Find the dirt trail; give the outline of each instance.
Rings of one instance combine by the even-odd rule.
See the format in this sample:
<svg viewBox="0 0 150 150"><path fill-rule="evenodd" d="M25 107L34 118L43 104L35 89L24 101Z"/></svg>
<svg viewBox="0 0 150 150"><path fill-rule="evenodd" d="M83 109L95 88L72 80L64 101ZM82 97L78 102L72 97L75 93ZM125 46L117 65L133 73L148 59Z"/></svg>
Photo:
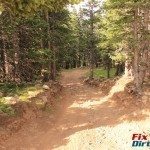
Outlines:
<svg viewBox="0 0 150 150"><path fill-rule="evenodd" d="M57 98L58 102L55 110L51 112L51 115L39 118L31 122L26 124L21 130L10 138L0 149L13 150L128 150L132 149L131 146L131 137L133 133L138 132L148 132L149 126L149 113L147 109L143 110L144 109L134 107L128 108L123 108L118 105L114 104L111 100L111 98L115 92L118 92L123 90L124 83L120 81L117 81L115 86L111 90L109 94L105 96L98 88L94 88L83 84L82 80L87 70L81 69L77 69L79 70L65 71L63 72L61 81L64 88L62 95ZM123 80L126 82L128 80Z"/></svg>

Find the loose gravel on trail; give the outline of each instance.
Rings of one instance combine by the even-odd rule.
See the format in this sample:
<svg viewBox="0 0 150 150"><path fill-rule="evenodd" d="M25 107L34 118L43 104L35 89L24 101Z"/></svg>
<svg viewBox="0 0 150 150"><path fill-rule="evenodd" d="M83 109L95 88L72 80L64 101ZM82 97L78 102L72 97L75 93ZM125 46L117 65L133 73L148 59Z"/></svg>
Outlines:
<svg viewBox="0 0 150 150"><path fill-rule="evenodd" d="M63 86L63 91L61 95L57 99L56 109L51 112L49 116L44 116L36 119L22 127L20 131L12 136L7 142L1 145L0 149L5 150L130 150L139 149L146 150L150 149L150 148L146 147L142 148L132 148L132 134L137 133L150 134L150 118L149 107L145 108L132 105L133 106L128 105L127 107L121 105L121 103L117 104L112 99L113 93L123 91L123 88L128 81L125 79L119 79L116 83L111 89L109 93L106 95L97 87L92 87L85 85L82 81L82 77L86 74L87 70L83 69L76 69L78 70L66 71L63 72L61 81Z"/></svg>

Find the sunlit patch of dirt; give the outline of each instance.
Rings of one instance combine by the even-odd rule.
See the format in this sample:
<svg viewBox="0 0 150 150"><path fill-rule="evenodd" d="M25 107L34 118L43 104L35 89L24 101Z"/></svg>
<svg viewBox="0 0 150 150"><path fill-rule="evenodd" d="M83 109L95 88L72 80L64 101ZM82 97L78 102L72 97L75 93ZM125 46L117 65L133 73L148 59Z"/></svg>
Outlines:
<svg viewBox="0 0 150 150"><path fill-rule="evenodd" d="M4 149L8 149L14 150L20 149L51 150L80 150L78 149L87 150L89 149L94 150L132 150L131 145L131 138L133 133L145 133L149 134L150 110L150 106L147 102L146 105L142 104L135 99L128 93L124 92L124 89L131 80L124 77L114 81L112 85L108 84L108 88L103 88L103 91L101 87L94 87L90 86L83 83L83 77L87 71L86 69L78 69L67 72L68 71L63 71L61 82L64 88L62 93L58 99L59 99L54 111L51 115L45 117L39 118L28 124L21 130L12 137L6 143L2 145ZM103 86L106 87L108 82Z"/></svg>
<svg viewBox="0 0 150 150"><path fill-rule="evenodd" d="M8 139L10 136L19 131L26 122L30 122L30 120L35 119L40 116L43 115L43 109L45 112L46 107L51 107L52 110L56 97L60 92L62 88L60 84L56 83L53 83L49 91L42 92L33 97L32 97L25 102L21 101L18 102L12 105L12 107L15 111L15 115L13 116L9 116L4 114L0 115L0 143ZM40 103L40 107L39 105Z"/></svg>

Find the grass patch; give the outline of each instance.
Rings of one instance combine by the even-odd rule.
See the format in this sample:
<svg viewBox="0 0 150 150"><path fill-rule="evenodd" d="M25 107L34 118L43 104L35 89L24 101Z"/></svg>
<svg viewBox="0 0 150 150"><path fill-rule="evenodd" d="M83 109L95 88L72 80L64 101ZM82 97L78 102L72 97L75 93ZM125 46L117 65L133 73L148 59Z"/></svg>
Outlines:
<svg viewBox="0 0 150 150"><path fill-rule="evenodd" d="M52 112L52 110L50 106L46 106L44 110L45 112L50 113Z"/></svg>
<svg viewBox="0 0 150 150"><path fill-rule="evenodd" d="M8 115L9 116L14 116L15 114L15 110L10 106L12 105L10 105L6 103L4 103L6 102L1 100L0 103L0 113L4 113Z"/></svg>
<svg viewBox="0 0 150 150"><path fill-rule="evenodd" d="M2 94L1 98L4 97L9 97L18 96L20 100L27 100L28 98L36 96L37 94L43 91L42 86L38 86L33 84L28 85L30 84L22 84L18 85L14 84L0 84L0 91L3 95Z"/></svg>
<svg viewBox="0 0 150 150"><path fill-rule="evenodd" d="M12 107L11 106L12 99L17 99L17 101L27 101L30 99L28 98L34 97L41 92L43 92L42 86L40 85L36 86L38 85L30 84L20 84L20 85L8 83L6 84L2 84L1 82L0 87L0 112L5 113L9 115L13 115L14 113L14 111Z"/></svg>
<svg viewBox="0 0 150 150"><path fill-rule="evenodd" d="M106 70L103 68L96 68L98 69L94 69L94 78L99 78L97 79L102 78L107 78L107 70ZM110 78L116 77L115 76L116 70L115 68L111 68L110 73Z"/></svg>

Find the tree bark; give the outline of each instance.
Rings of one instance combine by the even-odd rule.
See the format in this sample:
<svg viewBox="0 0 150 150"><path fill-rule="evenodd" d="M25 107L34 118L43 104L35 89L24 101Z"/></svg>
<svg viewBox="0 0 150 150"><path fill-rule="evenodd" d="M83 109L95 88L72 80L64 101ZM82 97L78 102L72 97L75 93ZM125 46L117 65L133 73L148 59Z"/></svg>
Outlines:
<svg viewBox="0 0 150 150"><path fill-rule="evenodd" d="M107 74L107 78L110 78L110 74L111 66L111 60L108 54L106 56L106 62Z"/></svg>
<svg viewBox="0 0 150 150"><path fill-rule="evenodd" d="M48 41L48 47L49 51L52 51L52 47L50 39L50 29L49 20L50 22L49 17L49 13L48 9L45 13L46 21L48 25L47 29ZM53 64L51 59L53 58L51 58L49 61L49 67L50 75L49 74L50 78L51 79L53 80Z"/></svg>
<svg viewBox="0 0 150 150"><path fill-rule="evenodd" d="M125 62L125 76L128 77L133 77L133 69L131 61L127 60Z"/></svg>
<svg viewBox="0 0 150 150"><path fill-rule="evenodd" d="M138 16L139 10L137 7L134 11L134 19L133 26L134 38L135 42L134 49L133 53L134 52L133 64L134 68L133 66L134 72L134 80L136 92L139 94L141 94L142 90L142 86L139 76L139 69L140 55L140 51L138 43L139 38L137 37L139 37L138 34L139 27Z"/></svg>
<svg viewBox="0 0 150 150"><path fill-rule="evenodd" d="M19 55L20 50L19 43L19 36L18 25L17 27L15 20L16 22L16 15L15 17L14 15L12 19L12 15L9 11L9 14L11 22L12 27L14 27L14 30L12 34L12 41L14 54L13 58L14 64L14 75L13 77L15 82L21 82L20 72L19 67L19 60L20 62Z"/></svg>
<svg viewBox="0 0 150 150"><path fill-rule="evenodd" d="M146 9L143 9L144 14L143 17L144 19L142 21L144 25L143 24L143 28L145 35L141 36L143 37L142 40L139 40L143 42L140 44L141 46L141 59L139 67L139 74L140 84L143 84L145 78L146 72L149 68L148 67L149 58L148 60L149 56L149 54L148 54L150 50L149 42L149 38L147 37L149 30L149 14L150 16L149 11L149 9L145 8Z"/></svg>
<svg viewBox="0 0 150 150"><path fill-rule="evenodd" d="M135 46L134 47L134 60L133 58L134 64L134 81L136 88L136 92L139 94L141 94L142 90L142 87L144 80L147 68L148 68L148 53L150 48L149 47L149 40L147 36L149 31L148 27L149 25L149 9L145 8L147 9L136 8L138 9L135 9L134 22L133 26L134 32L134 38L136 42ZM140 16L140 20L139 18Z"/></svg>
<svg viewBox="0 0 150 150"><path fill-rule="evenodd" d="M2 49L3 63L3 67L4 75L4 79L6 79L6 81L9 75L9 66L7 53L6 46L6 39L2 30Z"/></svg>
<svg viewBox="0 0 150 150"><path fill-rule="evenodd" d="M93 4L90 4L90 37L91 35L90 40L90 44L89 42L90 46L90 78L92 79L94 75L94 42L93 44L94 40L93 42L94 36L94 21L93 23L94 15L94 8Z"/></svg>
<svg viewBox="0 0 150 150"><path fill-rule="evenodd" d="M14 56L14 81L16 82L20 82L21 79L20 78L19 61L20 61L19 58L19 50L20 52L19 41L18 32L16 29L13 34L13 41L12 39L13 44Z"/></svg>
<svg viewBox="0 0 150 150"><path fill-rule="evenodd" d="M51 49L53 54L53 58L51 59L53 59L51 63L51 79L54 80L56 79L56 50L54 46L51 46Z"/></svg>

